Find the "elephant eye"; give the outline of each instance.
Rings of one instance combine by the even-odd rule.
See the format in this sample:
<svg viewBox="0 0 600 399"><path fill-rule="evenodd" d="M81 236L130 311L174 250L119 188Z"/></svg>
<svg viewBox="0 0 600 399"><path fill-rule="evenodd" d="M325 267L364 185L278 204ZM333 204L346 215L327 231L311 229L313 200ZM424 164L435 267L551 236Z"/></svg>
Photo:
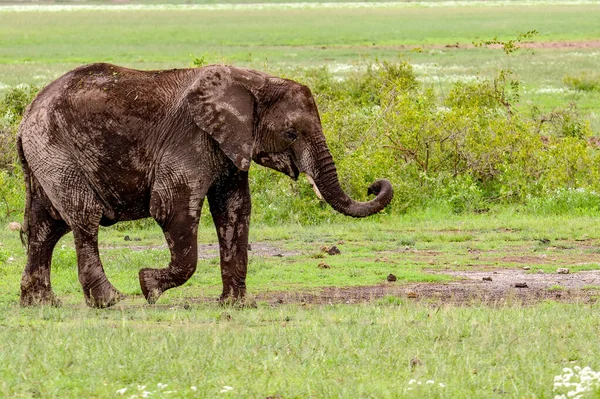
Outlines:
<svg viewBox="0 0 600 399"><path fill-rule="evenodd" d="M298 135L295 129L291 128L285 130L283 134L285 138L291 142L295 142L298 137Z"/></svg>

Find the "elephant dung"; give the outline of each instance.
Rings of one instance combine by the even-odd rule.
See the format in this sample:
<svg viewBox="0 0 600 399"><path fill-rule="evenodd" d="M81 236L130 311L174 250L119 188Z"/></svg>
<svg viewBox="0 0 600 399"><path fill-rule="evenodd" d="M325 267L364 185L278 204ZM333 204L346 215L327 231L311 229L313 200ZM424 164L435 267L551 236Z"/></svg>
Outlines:
<svg viewBox="0 0 600 399"><path fill-rule="evenodd" d="M330 255L337 255L341 254L341 252L338 248L337 246L333 246L326 252Z"/></svg>

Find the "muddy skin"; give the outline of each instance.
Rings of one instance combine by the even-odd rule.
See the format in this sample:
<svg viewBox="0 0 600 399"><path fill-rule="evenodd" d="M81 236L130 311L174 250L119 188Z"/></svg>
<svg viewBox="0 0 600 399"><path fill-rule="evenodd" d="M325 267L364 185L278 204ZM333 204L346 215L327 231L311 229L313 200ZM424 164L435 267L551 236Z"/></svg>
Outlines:
<svg viewBox="0 0 600 399"><path fill-rule="evenodd" d="M59 304L52 291L50 275L52 253L57 241L70 230L74 233L79 278L87 305L99 308L112 306L123 297L106 278L98 252L98 227L152 216L161 227L171 253L171 261L165 269L143 268L139 273L140 286L147 301L154 304L165 290L184 284L195 272L197 261L197 228L204 199L208 198L219 242L223 287L221 302L242 301L246 292L248 236L251 207L248 185L248 171L252 160L296 179L302 172L311 177L317 189L334 209L348 216L363 217L377 213L389 204L394 193L388 180L378 180L368 190L376 198L364 203L354 201L341 190L332 157L326 145L317 108L309 89L293 81L274 77L261 72L217 64L202 68L159 71L140 71L107 64L93 64L78 68L64 75L43 89L29 107L19 128L17 147L25 179L27 197L22 236L28 247L28 258L21 282L21 305Z"/></svg>

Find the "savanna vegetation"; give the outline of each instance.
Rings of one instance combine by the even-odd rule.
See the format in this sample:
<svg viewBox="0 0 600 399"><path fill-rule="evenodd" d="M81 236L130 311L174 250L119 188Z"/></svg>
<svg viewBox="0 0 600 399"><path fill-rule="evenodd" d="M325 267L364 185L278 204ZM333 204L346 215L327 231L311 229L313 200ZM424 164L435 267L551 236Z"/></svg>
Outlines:
<svg viewBox="0 0 600 399"><path fill-rule="evenodd" d="M534 212L572 212L597 211L600 204L600 152L590 122L573 103L546 112L533 104L526 112L520 106L522 83L510 69L501 69L495 77L455 82L442 93L433 85L422 83L409 62L384 60L366 64L362 70L352 72L341 78L324 67L286 71L285 76L301 81L311 87L318 102L326 135L339 170L344 188L356 199L366 199L366 187L377 178L386 177L394 184L396 196L387 213L398 214L425 207L442 207L458 213L469 211L485 212L493 205L520 205ZM255 167L253 178L255 220L266 223L295 222L316 224L337 217L315 197L307 182L294 183L284 176L260 167ZM1 174L3 184L0 196L4 204L3 217L18 213L22 207L23 193L14 143L17 126L23 111L38 89L30 86L18 86L7 91L0 107L3 116ZM206 61L196 58L196 64L201 65Z"/></svg>
<svg viewBox="0 0 600 399"><path fill-rule="evenodd" d="M414 300L398 291L354 304L302 301L302 295L321 295L330 287L392 286L385 277L393 272L397 284L457 282L457 272L494 269L554 273L557 267L569 267L574 278L599 268L600 225L600 96L598 3L542 2L531 4L429 3L326 7L256 6L223 0L223 8L192 8L212 1L194 1L180 8L112 9L100 1L96 10L0 9L0 397L342 397L537 398L574 393L600 398L598 348L598 282L592 278L582 284L587 303L533 302L527 306L511 295L491 301L418 298ZM99 311L85 308L77 277L72 236L61 239L53 257L53 287L63 307L19 309L19 279L26 257L17 233L6 226L23 218L24 186L15 151L15 132L24 109L41 87L75 65L104 60L137 68L196 67L219 61L247 66L300 81L310 87L318 103L325 132L344 187L353 197L365 201L367 186L381 176L392 181L396 195L389 209L368 220L346 220L318 200L305 180L295 181L254 164L252 168L253 216L248 288L259 306L254 309L220 308L213 300L221 289L214 230L209 215L204 215L199 241L203 252L195 275L184 287L167 292L156 306L145 306L136 276L140 267L166 265L170 256L159 228L151 220L123 223L100 231L101 254L109 279L130 298L114 309ZM567 298L571 289L555 283L544 298ZM342 254L329 256L323 249L336 245ZM579 386L558 385L568 377Z"/></svg>

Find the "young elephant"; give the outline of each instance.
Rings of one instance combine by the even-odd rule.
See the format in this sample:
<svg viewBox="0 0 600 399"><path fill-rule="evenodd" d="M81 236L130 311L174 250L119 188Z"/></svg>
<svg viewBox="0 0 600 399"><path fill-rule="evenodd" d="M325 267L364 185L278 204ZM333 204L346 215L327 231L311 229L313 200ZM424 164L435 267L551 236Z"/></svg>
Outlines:
<svg viewBox="0 0 600 399"><path fill-rule="evenodd" d="M62 236L72 229L76 247L79 279L88 305L94 307L110 307L123 297L107 279L100 261L98 247L98 228L122 221L153 217L162 228L171 253L171 261L166 269L140 269L139 278L143 293L149 303L154 303L165 290L182 285L193 275L197 262L197 230L203 200L207 197L219 240L223 291L220 300L241 299L245 293L249 223L251 207L248 183L248 172L251 160L286 174L295 180L302 171L312 179L325 200L337 211L353 217L364 217L380 211L392 200L393 192L388 180L377 180L368 190L377 197L365 204L352 200L340 188L334 163L326 145L316 105L308 88L293 81L274 77L260 72L230 66L216 65L201 68L161 71L138 71L108 64L91 64L68 72L42 90L27 110L18 131L18 150L27 189L25 216L22 235L28 244L28 258L21 282L21 305L58 303L51 289L50 268L53 247Z"/></svg>

